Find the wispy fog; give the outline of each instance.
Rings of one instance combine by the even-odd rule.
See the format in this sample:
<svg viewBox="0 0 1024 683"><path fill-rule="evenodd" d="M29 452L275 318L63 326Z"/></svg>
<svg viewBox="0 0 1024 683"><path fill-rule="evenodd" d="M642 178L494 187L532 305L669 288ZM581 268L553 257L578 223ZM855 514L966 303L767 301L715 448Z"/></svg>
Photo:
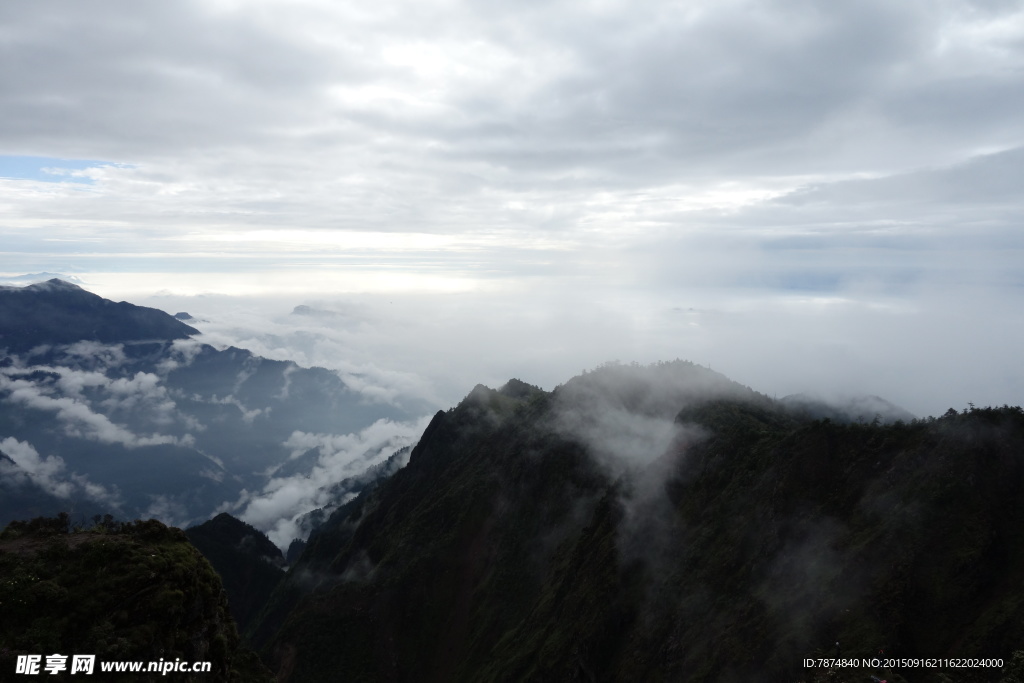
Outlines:
<svg viewBox="0 0 1024 683"><path fill-rule="evenodd" d="M224 505L217 511L228 511L267 533L271 541L285 549L294 538L305 538L311 529L303 524L301 518L312 510L326 506L334 507L348 501L338 499L331 485L361 474L369 468L382 462L399 450L416 443L429 421L428 416L416 422L398 423L382 420L356 434L337 435L296 432L284 445L292 449L292 460L313 451L316 464L306 471L283 475L272 472L267 484L259 491L245 491L239 500ZM286 463L277 469L287 469Z"/></svg>
<svg viewBox="0 0 1024 683"><path fill-rule="evenodd" d="M51 455L41 456L31 443L10 437L0 440L0 451L13 461L17 467L10 467L8 463L0 461L0 475L15 481L26 479L48 493L60 499L67 499L73 496L79 496L116 508L121 503L118 493L89 480L88 476L69 471L63 459L58 456Z"/></svg>

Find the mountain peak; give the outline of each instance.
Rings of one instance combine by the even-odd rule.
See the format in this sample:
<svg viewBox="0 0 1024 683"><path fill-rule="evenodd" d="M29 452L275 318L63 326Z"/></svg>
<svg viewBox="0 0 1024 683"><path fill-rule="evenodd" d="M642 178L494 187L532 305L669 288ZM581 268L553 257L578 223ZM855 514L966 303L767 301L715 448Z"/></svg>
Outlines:
<svg viewBox="0 0 1024 683"><path fill-rule="evenodd" d="M28 285L23 288L24 290L39 291L85 291L79 286L59 278L53 278L48 280Z"/></svg>
<svg viewBox="0 0 1024 683"><path fill-rule="evenodd" d="M85 291L79 286L65 280L58 278L53 278L43 281L38 281L27 284L14 284L0 285L0 290L9 292L32 293L55 291Z"/></svg>
<svg viewBox="0 0 1024 683"><path fill-rule="evenodd" d="M9 277L4 277L0 278L0 284L7 286L16 286L20 287L42 283L55 279L59 279L65 282L73 284L83 284L82 280L76 276L49 272L41 272Z"/></svg>

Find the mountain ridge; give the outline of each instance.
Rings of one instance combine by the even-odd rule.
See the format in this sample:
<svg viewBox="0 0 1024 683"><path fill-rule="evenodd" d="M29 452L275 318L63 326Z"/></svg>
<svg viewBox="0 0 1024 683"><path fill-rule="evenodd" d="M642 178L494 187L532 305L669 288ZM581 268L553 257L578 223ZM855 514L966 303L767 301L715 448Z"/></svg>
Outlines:
<svg viewBox="0 0 1024 683"><path fill-rule="evenodd" d="M975 409L924 420L878 424L809 419L762 395L683 363L663 365L660 371L693 378L708 391L690 397L654 384L651 395L682 397L683 405L657 406L635 390L659 369L611 368L548 392L475 388L456 408L436 413L404 469L338 510L320 527L265 609L253 640L282 682L328 680L338 670L366 680L486 681L579 680L794 681L805 675L803 657L828 656L838 639L848 656L871 657L881 648L900 657L999 657L1008 662L1024 641L1024 591L1011 580L1024 571L1024 465L1024 413L1018 408ZM865 668L845 672L855 680L869 675L916 682L997 680L980 671L884 671ZM642 432L670 413L674 439L647 439ZM620 460L603 439L618 434L627 452ZM614 429L595 430L589 419L596 408Z"/></svg>
<svg viewBox="0 0 1024 683"><path fill-rule="evenodd" d="M55 278L44 282L18 287L0 285L0 348L6 348L9 353L23 353L44 345L69 344L84 340L110 344L133 341L185 339L200 332L158 309L137 306L124 301L114 303L71 283Z"/></svg>

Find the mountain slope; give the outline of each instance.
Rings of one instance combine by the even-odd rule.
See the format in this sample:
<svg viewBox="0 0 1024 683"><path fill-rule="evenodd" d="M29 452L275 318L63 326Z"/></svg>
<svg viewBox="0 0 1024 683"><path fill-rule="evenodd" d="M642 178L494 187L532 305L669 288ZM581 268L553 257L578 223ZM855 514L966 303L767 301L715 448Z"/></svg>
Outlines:
<svg viewBox="0 0 1024 683"><path fill-rule="evenodd" d="M998 657L1008 661L1024 640L1024 465L1024 413L1018 408L987 409L911 423L853 424L813 421L699 366L676 362L648 368L610 367L590 373L548 393L513 382L498 392L478 386L457 408L436 415L405 467L375 489L336 511L317 533L270 603L254 636L282 681L327 681L340 672L359 680L488 681L579 680L795 681L805 676L803 657L833 656L836 640L847 657L874 657L881 649L895 657ZM848 679L998 681L998 668L948 671L850 669Z"/></svg>
<svg viewBox="0 0 1024 683"><path fill-rule="evenodd" d="M41 345L69 344L82 340L111 343L157 339L162 340L185 339L199 331L160 311L123 302L115 303L57 278L44 282L21 287L0 287L0 349L6 348L9 353L22 353Z"/></svg>
<svg viewBox="0 0 1024 683"><path fill-rule="evenodd" d="M828 401L805 394L796 394L784 397L779 401L791 412L812 419L829 419L835 422L870 422L876 420L886 423L893 423L899 421L909 422L917 417L907 411L877 396L852 396L837 400Z"/></svg>
<svg viewBox="0 0 1024 683"><path fill-rule="evenodd" d="M225 513L221 513L205 523L186 529L185 534L191 543L200 551L220 577L226 593L230 610L240 632L244 632L255 615L261 609L274 588L284 575L284 558L280 550L255 528Z"/></svg>

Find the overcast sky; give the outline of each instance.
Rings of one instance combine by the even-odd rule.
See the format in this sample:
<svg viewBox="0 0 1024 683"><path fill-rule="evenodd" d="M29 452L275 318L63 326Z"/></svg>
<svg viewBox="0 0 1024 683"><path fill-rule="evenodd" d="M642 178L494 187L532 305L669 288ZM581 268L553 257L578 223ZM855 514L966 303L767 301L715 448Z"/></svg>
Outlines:
<svg viewBox="0 0 1024 683"><path fill-rule="evenodd" d="M408 0L344 3L324 0L74 1L0 3L0 275L44 271L75 274L101 295L206 315L209 338L375 377L383 390L414 391L445 405L479 382L496 384L514 375L549 388L604 360L694 359L768 394L801 391L878 393L921 415L977 404L1024 403L1024 230L1024 4L1015 1L901 0L478 2ZM320 307L321 316L288 315L297 303Z"/></svg>

